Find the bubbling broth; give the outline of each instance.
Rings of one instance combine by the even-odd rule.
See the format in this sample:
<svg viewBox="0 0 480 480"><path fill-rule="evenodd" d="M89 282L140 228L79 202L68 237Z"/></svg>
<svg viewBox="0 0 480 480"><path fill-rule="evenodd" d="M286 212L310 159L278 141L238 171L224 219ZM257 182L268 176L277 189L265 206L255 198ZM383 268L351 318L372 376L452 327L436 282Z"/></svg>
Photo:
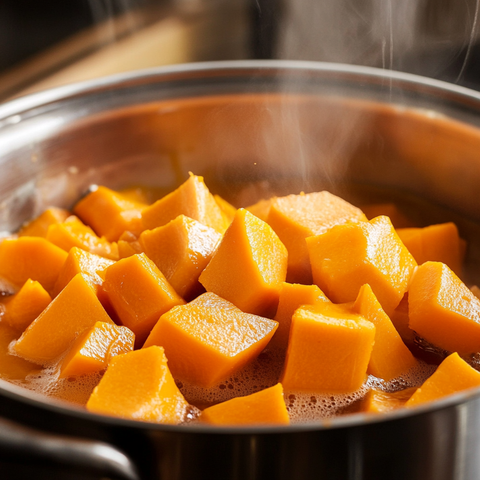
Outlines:
<svg viewBox="0 0 480 480"><path fill-rule="evenodd" d="M81 405L86 404L92 392L103 376L104 370L88 375L60 377L60 367L63 357L43 368L16 355L13 346L20 335L3 321L0 310L0 377L15 384L46 396ZM480 238L480 226L445 208L430 204L419 198L409 195L375 187L349 185L342 189L342 197L361 208L366 205L390 202L395 204L412 225L421 226L450 221L457 225L461 235L468 242L463 279L469 287L479 283L480 245L475 239ZM439 362L432 364L428 356L419 360L416 366L406 374L388 381L369 375L361 389L345 394L326 394L306 393L284 390L284 398L291 423L313 422L360 411L362 399L371 388L387 392L396 392L412 387L419 387L435 370ZM176 379L177 386L191 407L187 420L196 423L199 412L206 407L261 391L278 383L285 362L285 352L268 346L251 362L227 379L207 388ZM258 199L272 194L270 187L264 183L254 187L232 189L229 200L237 206L247 205ZM12 294L6 283L2 289L2 293Z"/></svg>

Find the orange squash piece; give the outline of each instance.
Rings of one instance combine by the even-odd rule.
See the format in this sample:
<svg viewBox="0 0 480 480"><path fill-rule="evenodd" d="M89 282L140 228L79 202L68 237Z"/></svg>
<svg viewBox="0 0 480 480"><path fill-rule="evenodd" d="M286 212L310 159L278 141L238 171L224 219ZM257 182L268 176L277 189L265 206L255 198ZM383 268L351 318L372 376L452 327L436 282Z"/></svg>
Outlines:
<svg viewBox="0 0 480 480"><path fill-rule="evenodd" d="M273 198L271 204L268 215L267 222L275 231L288 250L288 265L287 282L296 283L311 284L312 280L310 261L305 239L308 237L322 234L335 225L351 222L367 221L366 217L361 210L342 199L326 191L312 193Z"/></svg>
<svg viewBox="0 0 480 480"><path fill-rule="evenodd" d="M142 210L148 205L133 201L120 193L112 190L104 186L98 186L95 190L91 192L79 201L74 208L74 212L83 222L91 227L99 237L103 237L110 242L116 242L125 230L138 235L143 231L142 219Z"/></svg>
<svg viewBox="0 0 480 480"><path fill-rule="evenodd" d="M119 259L126 258L136 254L143 253L143 250L140 244L139 240L136 235L128 231L124 231L117 242L119 257Z"/></svg>
<svg viewBox="0 0 480 480"><path fill-rule="evenodd" d="M421 337L433 345L449 352L457 352L461 355L468 355L473 353L480 352L480 301L471 291L445 264L438 262L426 262L417 269L410 286L408 295L409 305L409 327Z"/></svg>
<svg viewBox="0 0 480 480"><path fill-rule="evenodd" d="M5 239L0 244L0 275L13 284L20 287L29 279L37 281L51 294L60 271L66 259L67 255L65 251L43 238L39 237L21 237L16 239Z"/></svg>
<svg viewBox="0 0 480 480"><path fill-rule="evenodd" d="M371 220L378 216L388 216L391 222L396 229L401 228L407 228L413 226L413 222L398 208L396 204L392 203L379 203L375 204L364 205L360 207L368 219Z"/></svg>
<svg viewBox="0 0 480 480"><path fill-rule="evenodd" d="M187 305L174 307L162 316L147 339L144 346L159 345L163 347L168 358L171 371L175 378L204 387L210 387L227 378L258 356L268 343L277 328L278 323L269 319L242 312L231 303L212 293L205 293Z"/></svg>
<svg viewBox="0 0 480 480"><path fill-rule="evenodd" d="M51 302L51 297L39 282L28 279L16 294L6 297L3 302L5 309L4 315L0 318L9 323L9 325L19 331L23 331L32 323Z"/></svg>
<svg viewBox="0 0 480 480"><path fill-rule="evenodd" d="M272 317L277 309L280 288L286 277L287 263L287 250L270 226L244 209L239 209L232 223L224 235L211 260L198 279L206 290L214 293L231 302L245 312Z"/></svg>
<svg viewBox="0 0 480 480"><path fill-rule="evenodd" d="M236 213L236 208L222 197L216 194L213 194L214 198L216 202L224 214L225 218L227 219L230 224Z"/></svg>
<svg viewBox="0 0 480 480"><path fill-rule="evenodd" d="M436 400L448 395L472 388L480 386L480 373L473 368L455 352L450 355L439 365L434 373L418 388L404 406L411 407L428 402Z"/></svg>
<svg viewBox="0 0 480 480"><path fill-rule="evenodd" d="M99 301L93 289L81 274L77 274L31 325L26 329L13 347L16 354L30 361L43 365L52 363L67 350L78 336L98 321L113 323Z"/></svg>
<svg viewBox="0 0 480 480"><path fill-rule="evenodd" d="M418 362L404 343L388 316L383 310L380 304L374 294L370 286L366 283L361 289L352 309L376 326L375 340L368 367L368 373L387 381L391 380L404 374L416 366Z"/></svg>
<svg viewBox="0 0 480 480"><path fill-rule="evenodd" d="M36 236L45 238L48 230L48 227L53 224L62 223L71 214L67 210L55 207L50 207L37 217L22 227L18 232L18 236Z"/></svg>
<svg viewBox="0 0 480 480"><path fill-rule="evenodd" d="M403 407L417 389L415 387L411 387L395 392L387 392L374 389L370 389L362 400L361 407L361 411L372 413L382 413L391 411Z"/></svg>
<svg viewBox="0 0 480 480"><path fill-rule="evenodd" d="M184 420L189 406L176 385L167 365L167 361L162 348L155 346L115 356L111 361L106 372L88 400L86 407L91 412L137 420L170 424L179 424Z"/></svg>
<svg viewBox="0 0 480 480"><path fill-rule="evenodd" d="M279 301L277 311L274 320L279 323L278 328L269 344L269 348L275 349L286 350L290 331L291 320L295 310L303 305L314 305L323 302L329 302L329 300L316 285L291 284L286 282L281 285L279 296Z"/></svg>
<svg viewBox="0 0 480 480"><path fill-rule="evenodd" d="M221 238L221 234L209 227L203 225L197 221L182 215L165 225L151 230L147 230L142 233L139 240L142 248L146 254L157 266L178 294L187 300L192 299L204 291L197 279L210 260Z"/></svg>
<svg viewBox="0 0 480 480"><path fill-rule="evenodd" d="M219 404L209 407L203 410L200 416L200 421L213 425L288 425L290 422L289 415L284 400L282 385L279 383L276 385L246 396L234 398Z"/></svg>
<svg viewBox="0 0 480 480"><path fill-rule="evenodd" d="M350 313L347 308L324 302L313 306L304 306L296 310L292 318L289 341L284 368L280 381L287 392L295 391L317 393L348 393L358 390L364 383L375 337L375 326L358 314Z"/></svg>
<svg viewBox="0 0 480 480"><path fill-rule="evenodd" d="M134 332L136 339L136 347L141 346L162 314L174 307L185 303L183 299L177 294L154 263L143 253L120 260L106 269L103 288L107 294L111 304L122 324Z"/></svg>
<svg viewBox="0 0 480 480"><path fill-rule="evenodd" d="M368 222L359 222L336 226L322 235L307 238L307 244L310 256L314 281L334 303L345 303L355 300L362 285L369 284L386 313L390 315L400 302L406 292L412 274L417 264L397 235L388 217L380 216Z"/></svg>
<svg viewBox="0 0 480 480"><path fill-rule="evenodd" d="M247 207L246 208L249 212L266 222L267 222L268 216L273 199L262 199L254 204Z"/></svg>
<svg viewBox="0 0 480 480"><path fill-rule="evenodd" d="M96 322L92 327L87 330L74 341L66 356L62 359L59 378L63 378L71 376L88 375L105 369L112 358L117 355L129 352L133 350L135 337L132 331L126 327L116 325L103 322Z"/></svg>
<svg viewBox="0 0 480 480"><path fill-rule="evenodd" d="M190 178L174 191L157 201L152 205L145 208L142 213L142 218L144 229L152 229L164 225L178 216L182 214L194 219L220 233L224 233L229 223L227 219L203 181L203 177L197 176L190 174Z"/></svg>
<svg viewBox="0 0 480 480"><path fill-rule="evenodd" d="M118 260L118 248L116 244L108 242L104 237L99 238L90 227L82 223L76 216L72 215L66 219L63 223L50 225L46 237L50 242L68 252L72 247L77 247L95 254L114 260Z"/></svg>

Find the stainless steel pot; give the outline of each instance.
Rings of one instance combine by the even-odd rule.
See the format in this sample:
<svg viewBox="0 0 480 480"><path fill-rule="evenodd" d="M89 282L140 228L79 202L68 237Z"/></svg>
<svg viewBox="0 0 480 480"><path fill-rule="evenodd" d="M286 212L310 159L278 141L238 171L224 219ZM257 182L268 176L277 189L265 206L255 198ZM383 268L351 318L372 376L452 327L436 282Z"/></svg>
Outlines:
<svg viewBox="0 0 480 480"><path fill-rule="evenodd" d="M49 204L70 206L92 182L117 188L139 183L169 190L184 180L189 170L204 176L211 189L242 206L268 195L326 188L354 200L361 200L366 193L372 200L401 198L422 223L454 218L460 222L462 234L469 242L467 282L478 281L479 252L476 222L480 222L480 94L440 82L367 68L304 62L261 61L195 64L130 74L62 88L15 100L0 107L0 231L12 231ZM227 479L471 480L480 478L480 391L462 393L414 410L403 410L380 416L359 414L286 427L217 428L196 426L164 426L93 415L77 407L50 400L0 380L0 462L2 478L75 478L208 479ZM424 202L435 204L425 215L417 207Z"/></svg>

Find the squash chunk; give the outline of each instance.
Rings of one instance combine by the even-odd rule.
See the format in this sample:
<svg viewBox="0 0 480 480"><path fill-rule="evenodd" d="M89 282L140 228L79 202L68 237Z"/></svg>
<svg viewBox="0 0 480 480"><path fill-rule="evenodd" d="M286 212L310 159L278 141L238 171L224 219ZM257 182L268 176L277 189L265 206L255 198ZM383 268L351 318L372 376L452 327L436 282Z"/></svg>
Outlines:
<svg viewBox="0 0 480 480"><path fill-rule="evenodd" d="M26 329L13 347L14 353L32 362L44 365L54 362L59 356L65 352L79 335L98 321L113 323L99 301L92 288L82 275L78 273L30 326Z"/></svg>
<svg viewBox="0 0 480 480"><path fill-rule="evenodd" d="M269 348L277 348L282 350L286 350L290 331L291 320L295 310L303 305L314 305L323 302L329 302L328 298L322 292L316 285L291 284L286 282L281 285L279 296L279 302L277 311L274 320L280 323L278 328L269 344Z"/></svg>
<svg viewBox="0 0 480 480"><path fill-rule="evenodd" d="M412 221L398 208L396 204L392 203L381 203L377 204L362 205L361 208L365 215L370 220L378 216L388 216L391 222L396 229L401 228L407 228L413 226Z"/></svg>
<svg viewBox="0 0 480 480"><path fill-rule="evenodd" d="M227 219L228 223L231 223L236 213L237 208L232 205L222 197L216 194L215 193L214 198L217 204L220 208L224 214L225 218Z"/></svg>
<svg viewBox="0 0 480 480"><path fill-rule="evenodd" d="M189 406L176 385L167 365L167 361L163 349L156 346L115 356L109 364L106 372L88 400L86 407L90 411L97 413L144 421L168 424L177 424L183 422Z"/></svg>
<svg viewBox="0 0 480 480"><path fill-rule="evenodd" d="M139 241L144 252L157 266L178 294L185 299L192 299L204 291L197 279L210 260L217 245L222 237L217 231L183 215L181 215L164 226L145 231L141 235Z"/></svg>
<svg viewBox="0 0 480 480"><path fill-rule="evenodd" d="M82 223L76 216L72 215L66 219L63 223L51 225L48 230L46 237L50 242L68 252L72 247L77 247L89 252L114 260L118 259L118 248L116 244L108 242L104 237L100 238L95 233L90 227Z"/></svg>
<svg viewBox="0 0 480 480"><path fill-rule="evenodd" d="M462 270L463 256L463 248L456 225L451 222L441 224L433 225L423 228L411 228L397 229L397 233L404 244L413 256L418 264L420 265L428 261L436 261L444 263L459 276Z"/></svg>
<svg viewBox="0 0 480 480"><path fill-rule="evenodd" d="M408 298L409 302L409 327L429 343L449 352L457 352L462 356L480 352L480 301L471 291L445 264L438 262L426 262L418 268L412 280L409 290Z"/></svg>
<svg viewBox="0 0 480 480"><path fill-rule="evenodd" d="M282 384L278 383L277 385L249 395L235 398L207 408L203 410L200 416L200 421L214 425L256 425L260 424L281 425L288 425L290 422L289 415L284 400Z"/></svg>
<svg viewBox="0 0 480 480"><path fill-rule="evenodd" d="M122 324L132 330L136 337L136 347L141 346L161 315L173 307L185 303L183 299L177 294L154 263L144 254L144 253L134 255L118 261L106 269L103 287L108 296L111 304Z"/></svg>
<svg viewBox="0 0 480 480"><path fill-rule="evenodd" d="M293 315L288 346L283 373L280 381L286 391L299 391L315 393L348 393L359 389L364 383L375 337L375 326L361 316L349 312L346 308L328 303L323 303L312 306L305 306L297 309Z"/></svg>
<svg viewBox="0 0 480 480"><path fill-rule="evenodd" d="M406 373L417 365L417 361L410 351L403 342L388 316L383 310L380 304L376 298L370 286L366 284L361 289L353 307L354 311L373 323L376 327L375 340L368 368L368 373L387 381L400 376Z"/></svg>
<svg viewBox="0 0 480 480"><path fill-rule="evenodd" d="M301 283L308 284L312 283L312 276L309 256L305 240L308 237L322 234L335 225L351 222L366 221L366 218L362 211L344 200L326 191L312 193L273 198L266 222L272 227L288 250L288 267L287 280L292 283Z"/></svg>
<svg viewBox="0 0 480 480"><path fill-rule="evenodd" d="M414 386L406 389L394 392L386 392L374 389L369 390L362 401L361 410L365 412L376 413L382 413L394 410L403 407L417 389Z"/></svg>
<svg viewBox="0 0 480 480"><path fill-rule="evenodd" d="M204 387L210 387L229 377L259 355L273 335L278 325L275 321L242 312L231 303L208 291L187 305L175 307L163 315L153 329L144 346L159 345L163 347L168 358L173 377Z"/></svg>
<svg viewBox="0 0 480 480"><path fill-rule="evenodd" d="M52 300L50 296L40 283L29 279L21 288L17 293L4 299L3 304L5 308L5 312L1 319L9 323L9 325L19 331L25 330L41 313L49 304Z"/></svg>
<svg viewBox="0 0 480 480"><path fill-rule="evenodd" d="M48 227L53 224L62 223L70 214L67 210L54 207L50 207L37 217L22 227L18 233L18 236L36 236L45 238L48 230Z"/></svg>
<svg viewBox="0 0 480 480"><path fill-rule="evenodd" d="M213 292L234 304L243 311L259 315L273 316L278 304L279 292L282 282L286 279L287 261L287 250L270 226L244 209L239 209L232 223L224 235L211 260L200 276L199 281L208 291Z"/></svg>
<svg viewBox="0 0 480 480"><path fill-rule="evenodd" d="M415 392L404 406L410 407L435 400L451 394L456 393L471 388L480 386L480 373L473 368L455 352L450 355L438 366L436 370Z"/></svg>
<svg viewBox="0 0 480 480"><path fill-rule="evenodd" d="M273 199L262 199L254 204L247 207L246 208L249 212L266 222L268 218L268 216Z"/></svg>
<svg viewBox="0 0 480 480"><path fill-rule="evenodd" d="M128 352L133 350L135 337L132 331L126 327L111 324L103 322L96 322L91 328L86 331L75 340L67 354L61 362L60 378L64 378L70 376L74 376L91 374L105 369L112 358L117 355Z"/></svg>
<svg viewBox="0 0 480 480"><path fill-rule="evenodd" d="M83 222L91 227L99 237L104 237L110 242L116 242L124 231L130 231L137 235L139 235L143 229L141 218L141 211L148 205L132 201L120 193L103 186L98 186L97 189L91 192L79 201L74 208L74 212Z"/></svg>
<svg viewBox="0 0 480 480"><path fill-rule="evenodd" d="M144 229L152 229L166 224L178 216L182 214L194 219L207 226L223 234L229 223L227 219L203 181L203 177L197 176L190 174L190 178L174 191L157 201L152 205L145 208L142 213L142 220Z"/></svg>
<svg viewBox="0 0 480 480"><path fill-rule="evenodd" d="M307 238L307 244L310 256L314 281L334 303L345 303L355 300L362 285L369 284L386 313L390 315L400 302L406 292L410 278L417 264L397 235L388 217L380 216L368 222L351 223L333 227L325 234Z"/></svg>
<svg viewBox="0 0 480 480"><path fill-rule="evenodd" d="M22 237L15 239L5 239L0 244L0 276L5 278L13 284L20 287L29 279L37 281L51 294L60 271L67 257L67 253L63 250L45 239L40 237Z"/></svg>

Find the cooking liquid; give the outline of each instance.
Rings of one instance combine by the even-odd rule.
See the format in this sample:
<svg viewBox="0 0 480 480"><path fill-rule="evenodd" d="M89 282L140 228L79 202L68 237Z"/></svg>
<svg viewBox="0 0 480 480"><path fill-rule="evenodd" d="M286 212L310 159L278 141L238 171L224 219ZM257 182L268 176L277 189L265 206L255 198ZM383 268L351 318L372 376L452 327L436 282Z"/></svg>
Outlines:
<svg viewBox="0 0 480 480"><path fill-rule="evenodd" d="M102 373L92 375L59 379L59 362L44 369L23 359L9 354L9 349L19 334L2 322L0 313L0 377L13 383L46 396L82 405L86 403L92 391L101 378ZM417 367L403 376L387 382L372 376L368 376L362 388L357 391L342 395L334 394L322 395L310 393L284 392L286 404L292 423L312 422L360 411L361 400L370 388L391 392L402 390L409 387L419 387L434 371L437 366L421 361ZM234 397L247 395L274 385L278 382L283 367L284 353L271 350L267 347L258 358L228 379L213 387L205 389L180 381L176 382L188 402L195 407L192 412L198 413L201 408L228 400ZM467 266L464 279L469 287L475 283L475 273L480 271L480 246L468 240L472 238L480 238L480 226L441 208L426 204L419 199L401 196L395 202L402 212L410 219L414 225L421 226L453 220L459 228L462 237L467 239L469 245L466 262ZM392 202L392 192L376 191L369 187L349 187L350 197L341 195L356 205L387 202ZM189 421L195 421L195 413Z"/></svg>

